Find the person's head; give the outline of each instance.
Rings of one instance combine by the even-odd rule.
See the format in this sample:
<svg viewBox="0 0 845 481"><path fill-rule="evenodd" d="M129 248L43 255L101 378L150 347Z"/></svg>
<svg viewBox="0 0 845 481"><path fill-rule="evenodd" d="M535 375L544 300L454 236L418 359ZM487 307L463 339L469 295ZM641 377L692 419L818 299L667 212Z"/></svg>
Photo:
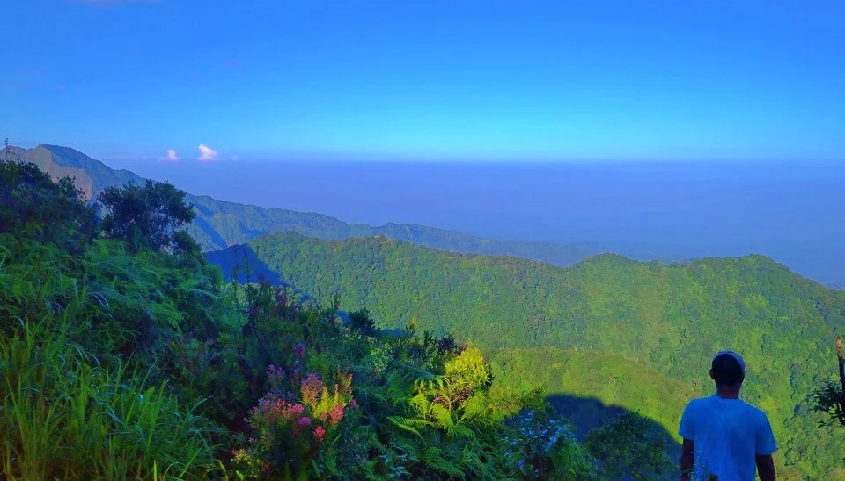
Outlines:
<svg viewBox="0 0 845 481"><path fill-rule="evenodd" d="M716 387L734 388L739 389L745 378L745 371L746 367L743 358L738 354L729 350L718 352L714 357L711 364L710 376L716 383Z"/></svg>

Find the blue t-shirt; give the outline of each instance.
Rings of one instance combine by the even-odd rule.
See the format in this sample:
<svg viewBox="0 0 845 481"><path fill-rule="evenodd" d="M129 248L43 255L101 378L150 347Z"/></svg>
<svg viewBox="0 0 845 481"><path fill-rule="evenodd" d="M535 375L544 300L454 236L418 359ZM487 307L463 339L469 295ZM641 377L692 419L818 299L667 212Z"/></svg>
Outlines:
<svg viewBox="0 0 845 481"><path fill-rule="evenodd" d="M680 425L680 436L694 442L694 480L707 480L709 475L716 474L718 481L729 481L754 480L756 471L755 455L769 455L778 450L767 415L759 409L739 399L726 399L714 395L709 397L693 400L687 406L683 414Z"/></svg>

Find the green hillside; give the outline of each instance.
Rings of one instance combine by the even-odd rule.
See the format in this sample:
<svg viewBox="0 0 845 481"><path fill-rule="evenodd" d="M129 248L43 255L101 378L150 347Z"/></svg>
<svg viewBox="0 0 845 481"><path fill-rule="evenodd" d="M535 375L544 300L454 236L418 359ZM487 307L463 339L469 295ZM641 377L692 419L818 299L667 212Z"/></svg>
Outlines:
<svg viewBox="0 0 845 481"><path fill-rule="evenodd" d="M246 284L224 283L219 269L209 264L196 243L181 230L193 215L181 192L166 183L108 189L100 199L103 211L85 202L69 177L54 183L37 165L0 161L0 413L0 478L6 480L81 479L279 480L330 479L509 479L583 481L617 479L628 473L636 479L677 479L677 465L665 455L667 433L651 420L585 396L572 396L565 401L578 409L613 413L579 438L568 421L552 410L541 390L508 388L500 380L514 364L495 364L475 345L417 330L412 322L404 335L378 330L365 310L348 314L349 323L340 322L337 305L317 305L263 282ZM589 374L572 363L573 379Z"/></svg>
<svg viewBox="0 0 845 481"><path fill-rule="evenodd" d="M438 249L466 253L514 256L535 259L558 265L569 265L589 255L595 250L588 246L559 244L546 242L529 242L485 239L458 232L418 225L394 224L375 226L360 224L348 224L329 216L277 208L264 208L217 200L207 196L187 194L186 200L195 205L196 217L187 230L205 251L223 249L272 232L293 232L322 239L340 239L362 236L381 235ZM111 186L121 186L127 182L143 183L144 179L129 171L112 169L101 162L70 148L52 145L40 145L32 149L10 148L10 156L15 160L33 162L54 178L65 176L75 177L77 185L89 199ZM5 149L0 151L0 159L5 155Z"/></svg>
<svg viewBox="0 0 845 481"><path fill-rule="evenodd" d="M652 413L666 409L658 418L674 433L683 401L692 393L707 393L712 387L706 374L712 354L723 347L742 351L750 367L743 397L768 411L781 446L782 460L808 476L830 476L842 464L842 446L828 430L817 428L818 416L810 411L809 397L819 380L827 377L834 354L827 342L845 327L845 293L825 288L764 257L706 259L680 265L637 262L613 255L596 256L566 269L523 259L452 254L380 237L326 242L286 232L262 237L249 243L252 267L324 300L336 295L346 310L367 306L383 326L396 327L416 318L420 327L470 340L485 348L509 350L542 346L609 354L629 362L608 361L597 366L594 376L557 378L548 363L560 362L534 353L534 364L516 359L527 367L513 369L512 382L531 377L559 384L550 387L558 392L607 392L607 400L626 391L625 368L632 362L675 382L666 384L653 375L651 383L638 376L632 383L653 392L628 406ZM236 256L231 250L209 254L210 260L229 271ZM654 393L672 386L674 400L665 400ZM608 383L621 387L595 389ZM577 359L557 351L562 358Z"/></svg>
<svg viewBox="0 0 845 481"><path fill-rule="evenodd" d="M687 383L666 377L654 370L619 355L553 347L532 347L515 349L490 350L489 354L493 360L492 366L496 379L519 390L528 390L540 385L545 385L553 399L557 395L558 402L552 402L585 432L601 423L618 408L637 412L658 422L673 434L680 420L680 414L687 401L698 393ZM598 410L593 402L583 403L582 399L594 399L602 404ZM662 389L643 389L643 386L662 386Z"/></svg>

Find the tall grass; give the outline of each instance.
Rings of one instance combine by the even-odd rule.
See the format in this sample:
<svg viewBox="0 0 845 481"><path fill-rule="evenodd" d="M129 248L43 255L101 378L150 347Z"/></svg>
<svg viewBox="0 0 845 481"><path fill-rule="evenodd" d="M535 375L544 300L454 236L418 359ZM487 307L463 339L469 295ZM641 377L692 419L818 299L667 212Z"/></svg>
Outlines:
<svg viewBox="0 0 845 481"><path fill-rule="evenodd" d="M166 393L163 386L145 387L146 378L127 375L125 367L103 369L81 349L67 342L65 334L67 322L53 322L46 318L42 323L24 322L15 335L0 338L0 392L3 414L0 418L2 473L6 479L101 479L120 480L152 478L161 468L172 477L187 478L191 472L201 472L213 463L211 447L204 436L202 422L189 411L180 410L172 396Z"/></svg>

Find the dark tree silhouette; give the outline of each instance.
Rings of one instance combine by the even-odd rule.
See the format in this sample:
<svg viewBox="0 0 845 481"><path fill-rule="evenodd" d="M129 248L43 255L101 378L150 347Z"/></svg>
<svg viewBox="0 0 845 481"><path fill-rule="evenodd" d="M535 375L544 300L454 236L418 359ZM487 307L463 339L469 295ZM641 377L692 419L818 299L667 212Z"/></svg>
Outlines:
<svg viewBox="0 0 845 481"><path fill-rule="evenodd" d="M28 237L44 243L48 242L74 249L87 240L93 238L96 231L97 221L95 209L82 200L82 192L76 188L73 179L64 177L55 182L33 163L0 160L0 233L9 233L19 237Z"/></svg>
<svg viewBox="0 0 845 481"><path fill-rule="evenodd" d="M183 231L176 230L194 220L195 215L193 205L185 203L185 193L178 190L171 183L157 183L147 180L143 188L131 182L121 187L108 187L98 197L98 202L108 210L103 219L102 228L105 237L125 240L134 252L144 249L177 253L199 253L200 249L192 238Z"/></svg>

